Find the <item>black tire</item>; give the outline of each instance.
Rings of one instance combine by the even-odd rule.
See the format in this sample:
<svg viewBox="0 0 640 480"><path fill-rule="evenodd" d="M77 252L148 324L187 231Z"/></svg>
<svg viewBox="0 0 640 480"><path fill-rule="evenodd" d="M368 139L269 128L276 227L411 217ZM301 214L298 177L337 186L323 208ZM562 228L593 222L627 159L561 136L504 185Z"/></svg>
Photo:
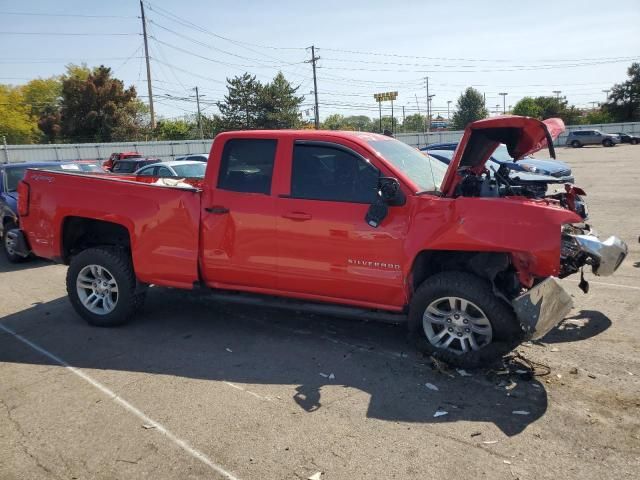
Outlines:
<svg viewBox="0 0 640 480"><path fill-rule="evenodd" d="M4 226L2 241L2 247L5 255L8 261L15 264L24 262L30 257L24 257L15 253L11 251L7 244L7 232L12 229L16 229L17 225L13 222L9 220Z"/></svg>
<svg viewBox="0 0 640 480"><path fill-rule="evenodd" d="M129 322L137 311L141 308L144 302L146 291L139 289L131 261L127 252L117 247L99 247L85 250L72 258L67 274L66 281L67 290L70 301L77 313L91 325L102 327L110 327L119 326ZM112 311L105 314L97 314L92 312L83 304L76 287L76 282L81 270L90 265L97 265L107 269L117 284L118 290L117 301Z"/></svg>
<svg viewBox="0 0 640 480"><path fill-rule="evenodd" d="M604 141L603 139L602 145L605 147L613 147L614 144L613 143L611 139L605 139Z"/></svg>
<svg viewBox="0 0 640 480"><path fill-rule="evenodd" d="M580 142L576 140L575 140L571 142L571 146L574 148L578 148L582 146Z"/></svg>
<svg viewBox="0 0 640 480"><path fill-rule="evenodd" d="M638 140L634 138L635 139L631 139L630 141L630 144L634 145L638 144Z"/></svg>
<svg viewBox="0 0 640 480"><path fill-rule="evenodd" d="M415 346L425 354L438 358L454 366L466 368L474 368L490 365L510 351L521 342L524 337L524 333L517 320L513 309L502 299L496 296L489 282L475 275L464 272L445 272L429 277L415 292L410 305L409 316L409 335ZM423 327L423 316L425 311L430 304L438 299L449 296L462 298L478 306L486 316L493 330L491 342L479 349L460 354L437 347L431 344Z"/></svg>

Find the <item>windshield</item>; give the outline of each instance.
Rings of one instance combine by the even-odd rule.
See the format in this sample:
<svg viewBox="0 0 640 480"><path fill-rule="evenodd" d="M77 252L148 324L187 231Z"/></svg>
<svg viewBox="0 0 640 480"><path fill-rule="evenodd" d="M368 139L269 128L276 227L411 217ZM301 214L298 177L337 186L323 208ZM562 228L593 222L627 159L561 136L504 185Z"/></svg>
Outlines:
<svg viewBox="0 0 640 480"><path fill-rule="evenodd" d="M172 167L175 171L179 177L198 178L203 178L205 174L206 164L200 162L196 164L179 165L175 165Z"/></svg>
<svg viewBox="0 0 640 480"><path fill-rule="evenodd" d="M490 157L499 162L514 162L513 158L508 152L507 146L501 143ZM527 155L522 158L533 158L533 155Z"/></svg>
<svg viewBox="0 0 640 480"><path fill-rule="evenodd" d="M438 191L446 173L446 166L436 159L433 159L412 147L400 141L392 139L386 139L382 140L371 140L367 142L373 149L396 168L401 171L418 187L419 191Z"/></svg>

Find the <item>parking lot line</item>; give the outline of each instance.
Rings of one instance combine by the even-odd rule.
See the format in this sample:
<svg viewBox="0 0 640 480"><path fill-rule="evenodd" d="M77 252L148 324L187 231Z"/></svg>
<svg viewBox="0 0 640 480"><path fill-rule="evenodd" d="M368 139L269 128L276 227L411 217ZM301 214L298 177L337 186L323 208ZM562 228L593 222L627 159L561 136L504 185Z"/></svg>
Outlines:
<svg viewBox="0 0 640 480"><path fill-rule="evenodd" d="M165 427L119 396L111 390L79 369L72 366L59 357L14 331L10 328L0 323L0 330L4 331L41 354L52 360L93 386L126 410L136 416L146 424L152 426L163 435L187 453L204 464L217 473L228 480L238 480L240 479L221 466L213 461L206 455L190 445L184 440L178 437Z"/></svg>

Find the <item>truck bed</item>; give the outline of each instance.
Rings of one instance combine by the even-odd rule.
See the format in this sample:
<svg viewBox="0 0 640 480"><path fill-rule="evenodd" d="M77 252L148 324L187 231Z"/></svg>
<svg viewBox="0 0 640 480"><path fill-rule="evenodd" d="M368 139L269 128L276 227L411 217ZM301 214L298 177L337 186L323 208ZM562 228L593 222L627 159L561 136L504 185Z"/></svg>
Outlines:
<svg viewBox="0 0 640 480"><path fill-rule="evenodd" d="M29 190L29 213L21 217L22 227L27 232L27 239L35 255L66 262L69 252L65 251L64 237L74 233L69 231L74 220L78 218L113 222L124 226L128 232L135 271L140 281L181 288L190 288L198 279L198 258L201 180L187 180L193 188L171 187L151 184L158 179L151 177L144 177L105 175L93 175L37 170L28 170L24 180Z"/></svg>

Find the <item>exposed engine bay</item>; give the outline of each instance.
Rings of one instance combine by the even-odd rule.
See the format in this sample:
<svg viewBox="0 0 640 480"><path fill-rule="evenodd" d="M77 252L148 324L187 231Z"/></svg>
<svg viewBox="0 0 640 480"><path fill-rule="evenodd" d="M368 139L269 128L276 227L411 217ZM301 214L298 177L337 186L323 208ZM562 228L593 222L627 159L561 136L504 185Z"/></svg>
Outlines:
<svg viewBox="0 0 640 480"><path fill-rule="evenodd" d="M456 195L467 197L495 197L518 196L535 199L545 199L558 202L561 206L575 212L586 221L588 214L586 204L583 198L586 194L583 190L568 184L564 186L564 191L550 192L550 182L541 180L532 180L514 179L510 177L508 168L503 165L497 170L490 171L486 170L480 174L476 174L470 169L462 169L459 173L463 177L456 190Z"/></svg>

